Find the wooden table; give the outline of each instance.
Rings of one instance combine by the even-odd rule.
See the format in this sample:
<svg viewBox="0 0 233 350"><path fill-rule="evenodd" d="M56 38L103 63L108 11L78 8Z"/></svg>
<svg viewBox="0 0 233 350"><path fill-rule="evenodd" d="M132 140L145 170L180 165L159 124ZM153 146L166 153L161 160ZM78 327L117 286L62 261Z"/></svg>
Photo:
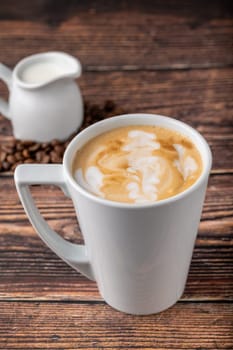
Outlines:
<svg viewBox="0 0 233 350"><path fill-rule="evenodd" d="M213 151L214 159L208 190L185 293L175 306L160 314L142 317L131 316L115 311L103 302L95 284L74 271L50 251L37 236L28 221L17 196L11 173L0 173L0 349L138 349L233 349L233 267L232 212L233 168L232 155L233 143L232 112L233 73L232 66L233 59L232 43L233 33L232 8L229 1L145 1L82 1L32 1L29 7L27 0L15 1L10 0L0 4L0 60L12 67L23 57L36 52L50 50L63 50L80 58L84 71L80 83L84 98L98 104L109 98L131 111L157 113L175 117L193 126L206 137ZM82 242L72 204L57 188L49 187L34 187L33 193L40 210L51 226L66 238L78 242ZM9 122L0 116L0 142L12 139L12 130ZM6 87L1 82L0 95L7 96Z"/></svg>

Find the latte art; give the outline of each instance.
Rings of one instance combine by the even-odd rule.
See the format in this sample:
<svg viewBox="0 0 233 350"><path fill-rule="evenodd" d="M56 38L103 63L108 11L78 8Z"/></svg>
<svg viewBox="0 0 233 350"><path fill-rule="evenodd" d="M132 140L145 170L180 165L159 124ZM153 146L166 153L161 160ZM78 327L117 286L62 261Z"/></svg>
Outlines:
<svg viewBox="0 0 233 350"><path fill-rule="evenodd" d="M115 201L133 203L141 203L154 202L174 195L183 191L194 183L201 173L201 160L198 151L188 138L172 130L159 127L149 126L130 126L112 130L104 134L98 136L87 143L82 149L77 152L73 168L74 177L79 184L90 192L98 196Z"/></svg>

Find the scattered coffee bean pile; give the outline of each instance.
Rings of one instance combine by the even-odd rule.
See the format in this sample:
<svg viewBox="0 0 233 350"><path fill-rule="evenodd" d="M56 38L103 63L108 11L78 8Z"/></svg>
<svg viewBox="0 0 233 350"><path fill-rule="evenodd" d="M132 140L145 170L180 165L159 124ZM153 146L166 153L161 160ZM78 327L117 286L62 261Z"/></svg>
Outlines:
<svg viewBox="0 0 233 350"><path fill-rule="evenodd" d="M50 142L46 142L40 143L26 140L24 141L14 139L6 144L0 146L0 172L14 171L17 165L31 163L62 163L63 154L67 146L76 133L75 133L68 138L70 139L63 142L58 140L54 140ZM84 122L78 132L90 125L96 122L109 117L125 113L125 111L121 108L117 107L114 101L108 100L102 106L85 102L84 107Z"/></svg>

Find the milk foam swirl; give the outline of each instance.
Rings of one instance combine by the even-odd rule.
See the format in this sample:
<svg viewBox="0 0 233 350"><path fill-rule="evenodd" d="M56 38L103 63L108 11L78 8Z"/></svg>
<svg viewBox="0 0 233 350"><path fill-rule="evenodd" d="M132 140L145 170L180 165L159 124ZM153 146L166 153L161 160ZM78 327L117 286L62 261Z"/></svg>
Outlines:
<svg viewBox="0 0 233 350"><path fill-rule="evenodd" d="M74 176L78 183L89 191L101 197L113 200L126 202L139 203L154 202L160 199L168 197L185 189L186 185L190 186L189 182L194 180L194 174L197 174L200 169L197 154L190 148L194 147L191 143L187 141L182 144L177 143L166 142L157 136L156 129L154 132L144 131L139 127L132 130L128 130L120 136L115 138L108 138L107 142L96 142L91 152L80 154L81 162L75 169Z"/></svg>

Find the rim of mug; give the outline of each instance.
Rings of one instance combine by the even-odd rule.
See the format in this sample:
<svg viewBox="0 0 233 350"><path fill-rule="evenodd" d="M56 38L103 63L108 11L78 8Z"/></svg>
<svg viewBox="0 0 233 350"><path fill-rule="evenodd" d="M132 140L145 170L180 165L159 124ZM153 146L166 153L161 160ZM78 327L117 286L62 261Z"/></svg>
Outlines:
<svg viewBox="0 0 233 350"><path fill-rule="evenodd" d="M179 200L187 196L194 191L208 178L212 164L212 154L209 146L206 140L199 132L189 125L174 118L156 114L137 113L118 115L95 123L84 129L74 137L66 148L63 158L63 167L66 177L72 185L77 190L83 195L91 200L104 205L122 208L134 209L139 208L155 207L165 205ZM173 196L153 202L137 203L130 203L114 201L97 196L84 188L75 180L72 174L72 164L74 156L77 150L77 144L82 138L86 138L91 131L106 124L112 126L107 130L103 132L106 132L122 126L120 125L114 126L116 122L128 119L128 124L121 125L123 126L138 125L144 125L141 120L136 124L132 124L129 122L139 117L143 118L158 119L185 129L187 132L186 136L190 138L199 151L202 159L202 165L203 167L202 172L198 179L189 187L185 190ZM84 145L91 139L103 133L102 131L91 137L80 146L80 148ZM168 129L171 127L160 125L155 120L155 124L144 124L147 125L158 125ZM203 158L203 154L205 151L207 160L204 165ZM199 145L194 141L190 135L198 139ZM204 151L200 151L200 147L204 147Z"/></svg>
<svg viewBox="0 0 233 350"><path fill-rule="evenodd" d="M45 83L28 83L23 81L20 76L21 71L25 66L31 62L36 62L41 59L42 56L43 58L57 56L63 57L66 60L70 60L69 65L72 61L72 63L74 67L79 69L80 70L80 74L78 75L81 75L81 64L79 60L71 55L61 51L46 51L48 52L43 52L30 55L25 57L19 61L16 65L13 70L13 77L19 86L26 89L36 89L43 86L50 84L50 81ZM58 80L58 78L54 78L51 82ZM64 75L67 76L67 74ZM59 79L61 78L60 76Z"/></svg>

